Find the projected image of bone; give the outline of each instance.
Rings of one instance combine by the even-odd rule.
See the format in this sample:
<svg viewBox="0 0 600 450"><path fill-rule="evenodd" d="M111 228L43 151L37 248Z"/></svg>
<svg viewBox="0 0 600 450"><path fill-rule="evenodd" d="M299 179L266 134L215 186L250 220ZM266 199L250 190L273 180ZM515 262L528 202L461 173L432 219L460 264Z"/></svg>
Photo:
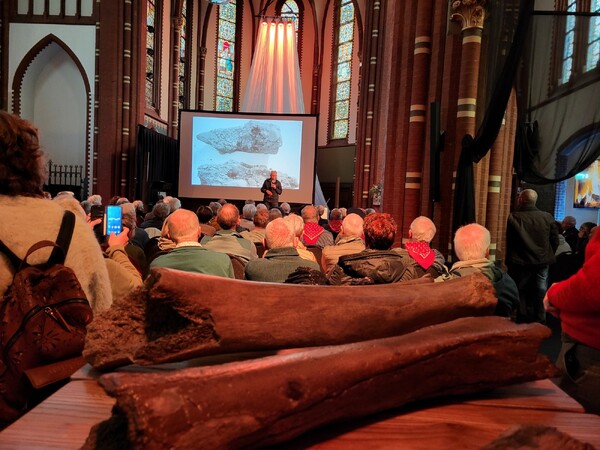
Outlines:
<svg viewBox="0 0 600 450"><path fill-rule="evenodd" d="M271 169L263 165L254 165L233 161L229 161L224 164L216 165L199 165L197 175L202 185L221 186L234 186L238 187L261 186L265 179L269 178ZM298 189L299 187L297 179L285 173L278 171L278 178L286 189Z"/></svg>
<svg viewBox="0 0 600 450"><path fill-rule="evenodd" d="M270 123L255 121L249 121L244 125L239 127L215 129L196 135L199 140L208 144L215 148L219 153L224 154L236 152L277 154L282 144L281 131L279 126Z"/></svg>
<svg viewBox="0 0 600 450"><path fill-rule="evenodd" d="M260 188L265 179L269 177L271 170L276 170L284 189L299 189L302 136L302 122L297 120L252 120L223 118L215 119L206 118L194 122L192 151L191 184L205 186L251 187Z"/></svg>

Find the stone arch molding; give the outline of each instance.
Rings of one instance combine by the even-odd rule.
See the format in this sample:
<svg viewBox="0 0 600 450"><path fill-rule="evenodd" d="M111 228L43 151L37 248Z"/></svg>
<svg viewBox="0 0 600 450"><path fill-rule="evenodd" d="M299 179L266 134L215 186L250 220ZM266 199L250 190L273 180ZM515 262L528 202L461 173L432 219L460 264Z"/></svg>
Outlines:
<svg viewBox="0 0 600 450"><path fill-rule="evenodd" d="M79 72L85 91L86 126L85 133L85 170L89 177L91 169L91 144L90 135L92 127L91 118L91 110L92 104L90 82L81 61L68 45L54 34L48 34L34 45L23 58L16 70L14 75L12 88L13 92L13 112L18 115L22 115L23 95L23 88L26 76L34 61L54 44L58 46L70 59Z"/></svg>

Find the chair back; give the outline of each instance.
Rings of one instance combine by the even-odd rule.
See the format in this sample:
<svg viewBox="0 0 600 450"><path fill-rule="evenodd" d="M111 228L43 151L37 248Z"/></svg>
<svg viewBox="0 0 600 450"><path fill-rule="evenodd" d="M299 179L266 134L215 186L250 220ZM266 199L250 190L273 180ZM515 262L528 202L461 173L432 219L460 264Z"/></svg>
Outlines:
<svg viewBox="0 0 600 450"><path fill-rule="evenodd" d="M240 257L232 254L227 254L230 258L233 267L235 279L237 279L241 280L245 279L245 275L244 277L245 271L246 261Z"/></svg>
<svg viewBox="0 0 600 450"><path fill-rule="evenodd" d="M317 262L321 268L322 271L325 271L323 267L322 266L322 250L320 247L312 246L306 246L306 249L312 253L315 257Z"/></svg>
<svg viewBox="0 0 600 450"><path fill-rule="evenodd" d="M257 252L257 254L259 258L262 258L265 252L265 248L263 244L261 243L256 243L255 241L255 245Z"/></svg>

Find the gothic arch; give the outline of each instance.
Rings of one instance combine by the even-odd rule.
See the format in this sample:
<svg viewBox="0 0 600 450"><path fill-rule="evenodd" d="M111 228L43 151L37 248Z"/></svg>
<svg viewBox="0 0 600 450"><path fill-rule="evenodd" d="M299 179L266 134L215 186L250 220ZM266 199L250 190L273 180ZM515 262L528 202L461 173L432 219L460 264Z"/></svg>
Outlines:
<svg viewBox="0 0 600 450"><path fill-rule="evenodd" d="M91 90L89 81L83 65L79 59L66 43L53 34L49 34L43 38L28 51L21 61L15 72L12 88L13 90L13 112L18 115L21 115L22 99L22 91L24 80L28 70L37 57L52 44L55 44L66 53L80 73L84 86L86 98L86 115L85 146L86 150L85 159L85 173L89 174L89 164L91 152L90 143L91 121Z"/></svg>

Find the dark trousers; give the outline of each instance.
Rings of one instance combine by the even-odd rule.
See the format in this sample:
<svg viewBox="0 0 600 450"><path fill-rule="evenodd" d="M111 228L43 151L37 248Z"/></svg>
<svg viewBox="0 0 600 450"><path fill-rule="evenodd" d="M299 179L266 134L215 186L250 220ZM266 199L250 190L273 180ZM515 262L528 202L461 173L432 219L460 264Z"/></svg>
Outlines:
<svg viewBox="0 0 600 450"><path fill-rule="evenodd" d="M536 322L545 323L545 311L543 305L543 299L547 290L547 285L549 265L535 266L511 265L508 268L508 273L514 280L518 288L520 300L520 305L517 314L517 322L526 323Z"/></svg>
<svg viewBox="0 0 600 450"><path fill-rule="evenodd" d="M563 343L556 365L563 370L563 375L559 383L559 387L580 403L588 413L600 414L600 350L585 345L574 340L567 335L563 333L562 339Z"/></svg>

